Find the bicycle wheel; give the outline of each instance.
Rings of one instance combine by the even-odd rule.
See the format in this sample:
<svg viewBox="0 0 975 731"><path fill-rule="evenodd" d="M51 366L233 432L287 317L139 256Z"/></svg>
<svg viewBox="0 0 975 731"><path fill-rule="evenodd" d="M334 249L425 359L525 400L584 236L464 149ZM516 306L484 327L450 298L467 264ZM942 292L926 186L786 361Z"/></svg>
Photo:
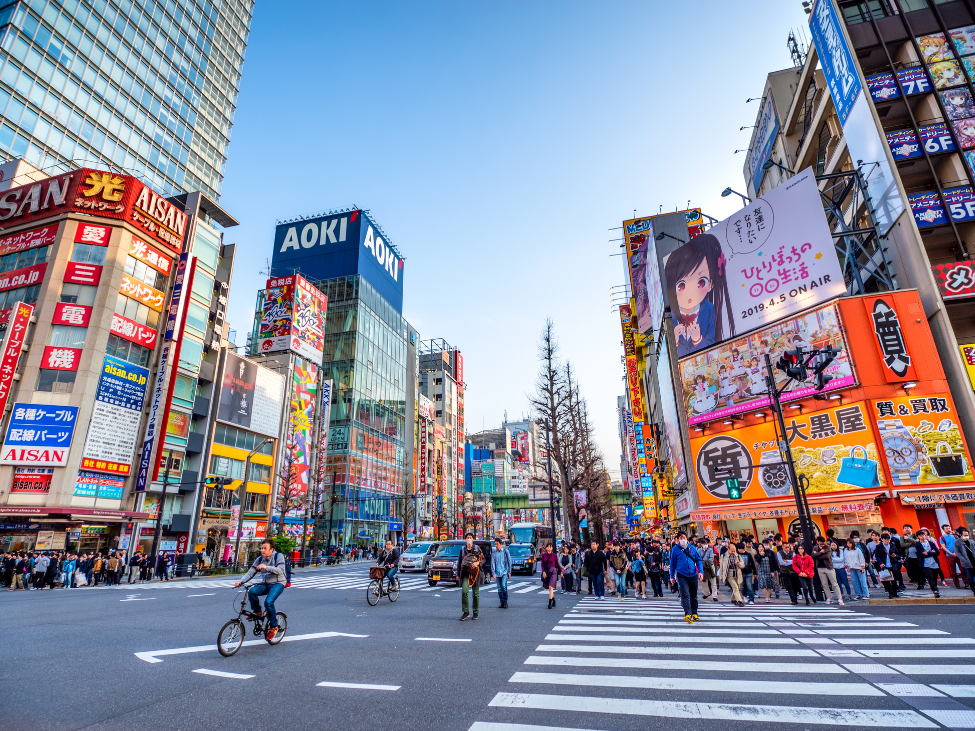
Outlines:
<svg viewBox="0 0 975 731"><path fill-rule="evenodd" d="M285 636L287 629L287 615L282 612L277 612L278 628L277 632L273 639L267 641L269 644L274 645L278 644Z"/></svg>
<svg viewBox="0 0 975 731"><path fill-rule="evenodd" d="M374 606L379 602L381 590L379 582L374 579L368 584L366 595L367 601L370 606Z"/></svg>
<svg viewBox="0 0 975 731"><path fill-rule="evenodd" d="M222 656L227 657L233 656L242 646L246 632L243 622L238 619L234 619L227 622L221 629L218 635L218 650Z"/></svg>
<svg viewBox="0 0 975 731"><path fill-rule="evenodd" d="M398 577L395 577L393 583L389 588L388 597L390 602L394 602L398 599L400 591L400 583Z"/></svg>

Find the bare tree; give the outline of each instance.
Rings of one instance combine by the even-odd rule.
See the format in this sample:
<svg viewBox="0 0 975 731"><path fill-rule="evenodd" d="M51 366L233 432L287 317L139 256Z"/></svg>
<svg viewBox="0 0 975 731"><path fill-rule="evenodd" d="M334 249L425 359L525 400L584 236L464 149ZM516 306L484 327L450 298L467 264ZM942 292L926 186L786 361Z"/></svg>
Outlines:
<svg viewBox="0 0 975 731"><path fill-rule="evenodd" d="M282 465L278 472L278 487L274 503L274 507L279 516L277 535L283 535L285 531L285 518L288 512L305 506L306 495L302 493L298 472L299 468L298 448L295 439L295 433L294 412L292 414L283 455Z"/></svg>

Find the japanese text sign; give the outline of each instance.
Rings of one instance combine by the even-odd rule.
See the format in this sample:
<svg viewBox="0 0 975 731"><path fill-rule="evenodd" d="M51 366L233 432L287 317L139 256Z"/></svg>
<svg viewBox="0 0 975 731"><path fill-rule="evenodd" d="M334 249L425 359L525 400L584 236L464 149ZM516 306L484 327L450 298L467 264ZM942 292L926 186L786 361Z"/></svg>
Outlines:
<svg viewBox="0 0 975 731"><path fill-rule="evenodd" d="M77 417L78 407L33 404L29 403L15 403L12 410L3 446L0 450L0 464L14 464L38 466L62 466L66 464Z"/></svg>
<svg viewBox="0 0 975 731"><path fill-rule="evenodd" d="M157 338L157 331L151 328L117 314L113 313L110 329L113 334L150 349L154 349Z"/></svg>
<svg viewBox="0 0 975 731"><path fill-rule="evenodd" d="M883 471L878 468L878 452L866 402L855 402L813 413L789 415L786 419L786 436L790 444L797 474L805 474L809 480L808 494L883 487L885 483ZM691 440L691 450L695 461L700 505L729 501L726 479L737 477L743 500L764 499L791 495L792 487L784 457L780 453L774 424L770 421Z"/></svg>
<svg viewBox="0 0 975 731"><path fill-rule="evenodd" d="M89 326L92 311L92 307L83 305L63 303L57 303L53 319L52 324L85 327Z"/></svg>
<svg viewBox="0 0 975 731"><path fill-rule="evenodd" d="M664 276L669 302L674 318L678 358L683 357L846 293L846 287L813 173L810 167L672 252L664 262Z"/></svg>
<svg viewBox="0 0 975 731"><path fill-rule="evenodd" d="M53 244L57 236L58 224L52 224L41 228L6 236L0 239L0 256L41 246L47 246Z"/></svg>
<svg viewBox="0 0 975 731"><path fill-rule="evenodd" d="M123 274L119 292L146 305L157 312L162 312L164 308L165 294L131 277L127 274Z"/></svg>
<svg viewBox="0 0 975 731"><path fill-rule="evenodd" d="M169 275L172 267L172 260L168 257L158 252L147 244L139 239L133 238L129 252L130 255L154 269L167 276Z"/></svg>
<svg viewBox="0 0 975 731"><path fill-rule="evenodd" d="M43 351L40 368L45 369L71 371L77 371L83 349L57 346L46 346Z"/></svg>
<svg viewBox="0 0 975 731"><path fill-rule="evenodd" d="M954 262L932 265L933 273L944 300L959 299L975 296L975 261L968 261Z"/></svg>
<svg viewBox="0 0 975 731"><path fill-rule="evenodd" d="M3 340L2 349L0 357L0 415L4 411L10 392L13 377L18 367L25 338L31 317L34 309L32 305L19 302L14 306L11 321Z"/></svg>
<svg viewBox="0 0 975 731"><path fill-rule="evenodd" d="M0 291L34 285L42 281L47 267L47 263L42 263L14 270L0 275Z"/></svg>
<svg viewBox="0 0 975 731"><path fill-rule="evenodd" d="M69 262L66 267L64 279L65 282L92 285L98 285L102 271L102 266L98 265Z"/></svg>
<svg viewBox="0 0 975 731"><path fill-rule="evenodd" d="M183 311L187 307L184 301L189 299L183 296L191 291L196 261L190 253L185 253L180 256L177 266L176 275L167 313L167 318L164 339L169 340L179 339L181 323L186 320Z"/></svg>
<svg viewBox="0 0 975 731"><path fill-rule="evenodd" d="M136 445L149 376L149 370L107 355L104 361L83 454L82 467L91 470L128 476L131 469L132 458Z"/></svg>
<svg viewBox="0 0 975 731"><path fill-rule="evenodd" d="M912 381L917 378L911 355L908 351L904 335L893 298L888 296L864 297L863 302L873 327L877 349L881 360L885 364L884 373L888 383Z"/></svg>
<svg viewBox="0 0 975 731"><path fill-rule="evenodd" d="M108 246L111 233L111 227L85 223L79 223L77 227L74 241L77 243L83 243L102 246Z"/></svg>

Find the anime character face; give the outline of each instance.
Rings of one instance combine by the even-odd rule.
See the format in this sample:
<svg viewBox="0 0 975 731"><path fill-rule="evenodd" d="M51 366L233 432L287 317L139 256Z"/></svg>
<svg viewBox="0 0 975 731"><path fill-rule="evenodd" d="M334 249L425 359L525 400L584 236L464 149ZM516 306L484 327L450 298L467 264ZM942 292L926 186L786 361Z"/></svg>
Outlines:
<svg viewBox="0 0 975 731"><path fill-rule="evenodd" d="M680 309L685 312L689 312L698 307L711 291L713 286L707 261L703 260L700 265L687 276L677 282L675 286L675 290Z"/></svg>

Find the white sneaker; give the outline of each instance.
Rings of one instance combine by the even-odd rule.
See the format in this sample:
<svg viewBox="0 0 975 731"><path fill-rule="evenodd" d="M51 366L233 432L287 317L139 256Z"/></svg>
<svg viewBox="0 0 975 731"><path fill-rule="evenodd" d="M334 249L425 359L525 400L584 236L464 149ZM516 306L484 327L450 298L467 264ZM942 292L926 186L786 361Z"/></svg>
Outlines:
<svg viewBox="0 0 975 731"><path fill-rule="evenodd" d="M832 599L830 598L828 598L825 603L828 604L832 604Z"/></svg>
<svg viewBox="0 0 975 731"><path fill-rule="evenodd" d="M845 603L841 600L838 602L840 606L843 606L844 604Z"/></svg>

